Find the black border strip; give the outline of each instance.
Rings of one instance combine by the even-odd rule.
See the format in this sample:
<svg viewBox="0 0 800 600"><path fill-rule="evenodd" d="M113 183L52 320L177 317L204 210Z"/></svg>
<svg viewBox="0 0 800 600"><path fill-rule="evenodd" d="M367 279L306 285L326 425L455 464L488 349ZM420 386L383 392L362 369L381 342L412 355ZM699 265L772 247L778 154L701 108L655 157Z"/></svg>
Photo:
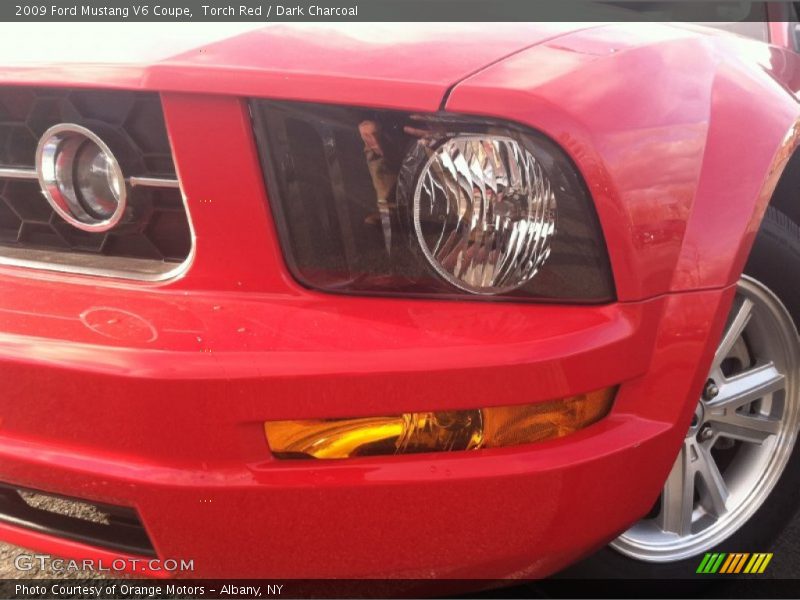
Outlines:
<svg viewBox="0 0 800 600"><path fill-rule="evenodd" d="M100 22L123 21L150 22L220 22L303 22L359 21L386 22L440 22L565 21L596 22L619 21L679 21L696 22L764 21L766 1L712 0L623 0L603 1L581 0L287 0L278 3L267 0L205 0L201 3L188 0L162 0L152 3L142 0L9 0L0 3L0 21L55 22Z"/></svg>

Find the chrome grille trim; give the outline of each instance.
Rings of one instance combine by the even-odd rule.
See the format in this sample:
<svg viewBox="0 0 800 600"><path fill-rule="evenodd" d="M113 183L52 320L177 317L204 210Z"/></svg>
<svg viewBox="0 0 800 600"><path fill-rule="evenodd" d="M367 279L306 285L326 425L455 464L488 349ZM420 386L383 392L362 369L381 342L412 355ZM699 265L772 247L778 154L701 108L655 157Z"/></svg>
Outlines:
<svg viewBox="0 0 800 600"><path fill-rule="evenodd" d="M162 177L128 177L124 180L131 186L156 187L179 188L180 184L177 179L169 179ZM0 179L39 179L35 169L20 169L12 167L0 167Z"/></svg>
<svg viewBox="0 0 800 600"><path fill-rule="evenodd" d="M36 171L32 169L15 168L7 167L0 167L0 179L31 179L36 180L38 177Z"/></svg>
<svg viewBox="0 0 800 600"><path fill-rule="evenodd" d="M125 179L130 186L135 186L170 188L179 188L180 186L178 179L150 177L132 176ZM7 167L0 167L0 179L21 179L36 180L38 176L35 169L31 169Z"/></svg>
<svg viewBox="0 0 800 600"><path fill-rule="evenodd" d="M132 186L158 187L167 188L179 188L180 186L178 180L174 179L170 179L149 177L128 177L127 182Z"/></svg>
<svg viewBox="0 0 800 600"><path fill-rule="evenodd" d="M188 271L196 253L196 237L186 197L178 179L159 94L151 92L73 88L0 87L0 210L0 267L19 267L41 271L156 283L177 279ZM46 203L39 184L39 176L35 166L35 140L49 127L65 121L88 127L99 127L131 150L122 152L128 163L125 180L128 191L138 199L125 222L107 232L76 233L55 214L48 217L38 200Z"/></svg>
<svg viewBox="0 0 800 600"><path fill-rule="evenodd" d="M190 237L190 247L188 255L181 263L176 264L129 257L113 257L66 251L51 251L32 248L15 248L11 246L0 246L0 267L9 267L41 270L62 274L69 274L137 281L145 283L161 283L180 278L187 272L195 257L196 239L194 227L185 196L181 190L181 197L188 224ZM173 179L141 177L130 177L125 180L133 187L147 187L173 189L181 189L180 182ZM38 180L36 170L0 167L0 181L5 179ZM112 266L114 262L120 263L119 267Z"/></svg>
<svg viewBox="0 0 800 600"><path fill-rule="evenodd" d="M154 261L145 259L98 256L73 252L56 252L34 249L22 249L5 247L0 255L0 267L19 267L62 274L69 274L139 281L145 283L160 283L182 277L190 267L195 255L195 241L194 230L189 220L192 238L191 252L181 264L160 263L173 268L163 271L152 270ZM116 262L124 263L125 268L111 266L107 263ZM94 263L105 262L103 266ZM138 272L132 269L138 267Z"/></svg>

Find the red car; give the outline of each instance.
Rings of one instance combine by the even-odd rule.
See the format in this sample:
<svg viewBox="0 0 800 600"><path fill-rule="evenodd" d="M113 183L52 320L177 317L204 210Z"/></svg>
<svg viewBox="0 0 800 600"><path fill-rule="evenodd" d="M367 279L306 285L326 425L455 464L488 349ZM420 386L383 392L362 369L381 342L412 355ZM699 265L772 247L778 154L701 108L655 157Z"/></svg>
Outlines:
<svg viewBox="0 0 800 600"><path fill-rule="evenodd" d="M210 577L329 578L533 578L547 576L604 547L585 568L604 575L692 575L705 552L763 552L797 507L800 461L795 442L800 416L800 249L799 58L794 49L794 22L746 23L762 42L691 24L308 25L183 27L98 24L90 31L40 25L0 38L0 375L0 540L49 554L105 562L138 574Z"/></svg>

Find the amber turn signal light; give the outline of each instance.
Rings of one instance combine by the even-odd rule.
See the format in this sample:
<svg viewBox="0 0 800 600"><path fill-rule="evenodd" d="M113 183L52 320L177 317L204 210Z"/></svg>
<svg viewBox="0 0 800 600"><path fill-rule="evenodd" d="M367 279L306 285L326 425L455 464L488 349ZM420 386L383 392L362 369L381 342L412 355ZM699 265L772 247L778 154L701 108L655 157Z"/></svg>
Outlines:
<svg viewBox="0 0 800 600"><path fill-rule="evenodd" d="M337 419L272 421L265 423L266 436L274 456L281 459L296 458L338 459L354 457L471 450L502 447L559 438L591 425L608 414L613 403L616 388L607 388L600 390L553 401L530 404L467 410L406 413L391 416Z"/></svg>

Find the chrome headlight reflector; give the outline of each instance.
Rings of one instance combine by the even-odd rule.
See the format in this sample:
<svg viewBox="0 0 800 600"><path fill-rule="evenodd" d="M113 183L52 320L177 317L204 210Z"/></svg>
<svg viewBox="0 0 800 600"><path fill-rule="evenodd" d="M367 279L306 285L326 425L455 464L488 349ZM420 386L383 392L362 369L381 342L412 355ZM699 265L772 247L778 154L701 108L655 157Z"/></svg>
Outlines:
<svg viewBox="0 0 800 600"><path fill-rule="evenodd" d="M105 142L91 130L75 124L63 123L49 128L40 139L36 154L36 170L42 190L54 211L76 228L92 232L102 232L113 228L123 216L126 208L126 185L119 163Z"/></svg>
<svg viewBox="0 0 800 600"><path fill-rule="evenodd" d="M288 268L300 283L310 288L339 293L544 300L575 302L606 302L614 300L614 287L604 239L591 198L574 164L557 144L542 134L511 123L441 113L427 114L267 100L252 100L251 111L272 209Z"/></svg>
<svg viewBox="0 0 800 600"><path fill-rule="evenodd" d="M418 177L413 202L414 227L421 249L433 268L446 280L458 288L477 294L503 294L517 289L532 279L549 255L551 239L556 228L556 199L549 180L533 155L512 138L485 135L481 136L458 136L447 140L435 150Z"/></svg>

